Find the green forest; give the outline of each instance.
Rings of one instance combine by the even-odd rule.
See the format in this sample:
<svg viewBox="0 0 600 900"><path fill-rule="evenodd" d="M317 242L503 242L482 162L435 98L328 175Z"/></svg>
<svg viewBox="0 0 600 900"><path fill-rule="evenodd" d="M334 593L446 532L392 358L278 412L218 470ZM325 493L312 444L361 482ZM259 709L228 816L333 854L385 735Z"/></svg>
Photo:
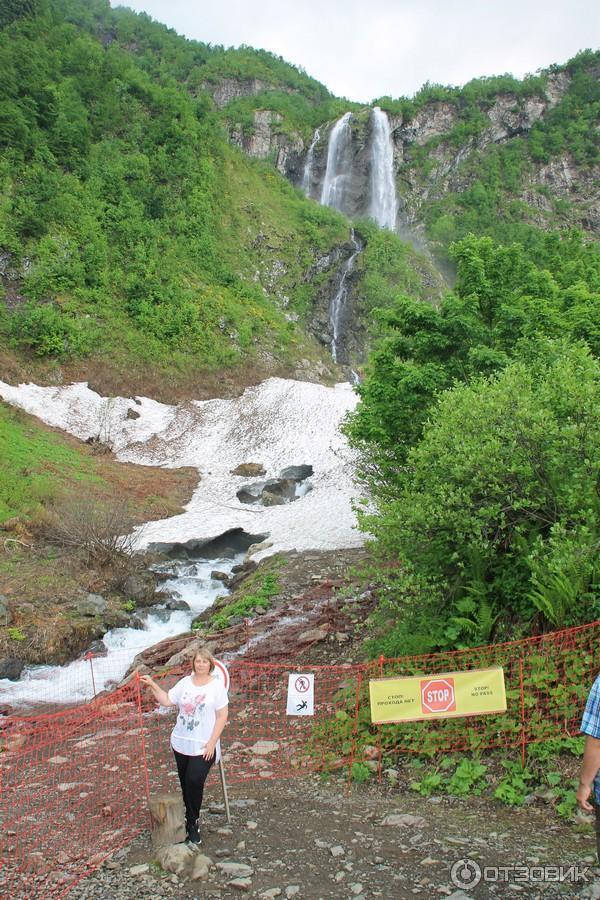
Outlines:
<svg viewBox="0 0 600 900"><path fill-rule="evenodd" d="M572 60L520 81L509 75L472 81L462 88L427 84L412 98L379 98L379 106L408 124L431 104L446 104L457 113L449 133L413 148L397 177L426 185L441 151L471 145L486 128L486 112L498 96L509 96L517 113L530 98L542 97L552 76L566 79L563 98L526 132L468 155L461 168L466 187L423 202L421 224L431 252L423 254L369 222L353 223L366 245L356 271L369 352L358 391L361 402L344 427L356 451L365 503L358 510L361 526L372 536L373 568L382 596L368 652L393 655L483 644L600 619L600 258L593 223L535 178L540 167L568 157L577 173L591 177L598 160L599 54L585 50ZM7 0L0 11L0 377L50 378L67 371L83 377L93 364L115 373L114 383L131 392L151 372L157 396L171 397L179 384L193 390L205 373L286 373L301 359L324 360L327 353L308 330L315 296L328 278L316 262L348 243L351 225L343 216L308 199L278 172L272 160L252 160L227 141L232 122L250 132L258 108L279 113L278 130L309 142L315 128L356 107L279 57L247 47L229 49L186 40L144 15L110 7L107 0ZM258 90L219 109L210 95L210 86L225 80L259 82ZM45 497L29 489L16 500L2 496L1 518L31 512ZM26 452L11 420L11 440L0 444L7 470L19 477L11 455ZM545 201L543 221L523 195L526 190ZM446 283L435 268L436 260L451 276Z"/></svg>

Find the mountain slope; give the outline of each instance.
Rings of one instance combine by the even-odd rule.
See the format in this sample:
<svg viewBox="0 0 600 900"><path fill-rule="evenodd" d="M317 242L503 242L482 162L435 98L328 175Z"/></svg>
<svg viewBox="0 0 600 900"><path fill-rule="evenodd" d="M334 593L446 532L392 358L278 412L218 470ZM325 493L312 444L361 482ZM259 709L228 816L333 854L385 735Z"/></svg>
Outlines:
<svg viewBox="0 0 600 900"><path fill-rule="evenodd" d="M182 39L163 26L125 10L110 11L108 3L50 0L9 23L0 34L2 100L0 104L0 250L2 373L9 378L92 378L97 387L111 393L127 390L175 399L193 391L199 397L219 390L224 370L238 387L269 374L300 374L304 377L334 378L327 349L309 334L314 305L327 306L347 250L349 226L340 215L308 202L267 164L256 163L229 146L221 119L208 90L228 83L231 73L251 75L257 85L274 89L300 114L322 115L333 99L320 84L272 55L248 50L226 51Z"/></svg>

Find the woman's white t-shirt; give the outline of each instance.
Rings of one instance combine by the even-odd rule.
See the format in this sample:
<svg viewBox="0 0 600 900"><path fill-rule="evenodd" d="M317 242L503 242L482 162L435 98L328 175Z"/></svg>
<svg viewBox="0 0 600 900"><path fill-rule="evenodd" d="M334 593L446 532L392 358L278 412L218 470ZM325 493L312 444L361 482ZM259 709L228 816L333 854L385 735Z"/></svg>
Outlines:
<svg viewBox="0 0 600 900"><path fill-rule="evenodd" d="M228 705L228 695L221 681L215 678L206 685L196 686L193 682L191 676L186 676L178 681L168 692L169 699L179 707L177 719L171 735L171 747L179 753L191 756L201 755L214 730L217 711ZM216 748L216 761L220 760L220 740Z"/></svg>

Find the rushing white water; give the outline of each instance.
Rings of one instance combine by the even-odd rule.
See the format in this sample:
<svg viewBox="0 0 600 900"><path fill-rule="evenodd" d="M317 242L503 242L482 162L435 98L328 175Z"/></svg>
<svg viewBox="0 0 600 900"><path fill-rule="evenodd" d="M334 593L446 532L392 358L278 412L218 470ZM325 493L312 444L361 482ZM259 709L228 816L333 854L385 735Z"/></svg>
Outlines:
<svg viewBox="0 0 600 900"><path fill-rule="evenodd" d="M369 217L378 223L381 227L394 230L396 226L397 210L397 202L394 172L393 147L388 117L379 107L374 107L372 117L371 163Z"/></svg>
<svg viewBox="0 0 600 900"><path fill-rule="evenodd" d="M147 398L103 398L83 383L60 387L41 387L33 384L12 386L0 381L0 398L84 440L102 432L120 461L167 467L193 466L199 470L200 481L184 513L145 525L136 535L139 549L152 545L207 541L235 529L269 538L253 556L256 560L278 551L345 548L362 545L364 538L357 530L352 504L354 459L338 426L358 400L349 383L333 387L273 378L230 400L194 401L170 407ZM189 630L191 619L224 591L222 583L209 579L212 569L227 570L233 561L214 560L192 563L176 572L177 583L165 584L189 604L192 611L169 611L153 608L147 615L144 630L116 629L103 638L109 656L93 660L96 693L121 678L137 652L169 636ZM80 660L63 667L38 667L28 670L19 682L0 681L0 699L16 708L50 702L70 703L91 697L92 684L89 661ZM298 486L296 502L270 507L241 504L236 493L250 479L232 475L232 470L246 462L262 462L266 478L277 478L287 466L312 465L311 480ZM134 410L139 418L128 418L128 410Z"/></svg>
<svg viewBox="0 0 600 900"><path fill-rule="evenodd" d="M307 197L311 197L312 177L312 170L314 159L314 153L315 147L320 138L320 128L316 128L315 132L307 154L305 165L303 172L302 189Z"/></svg>
<svg viewBox="0 0 600 900"><path fill-rule="evenodd" d="M329 136L326 170L321 193L320 203L325 206L332 207L343 213L348 212L347 205L349 193L352 183L352 133L350 125L352 113L347 111L334 125Z"/></svg>
<svg viewBox="0 0 600 900"><path fill-rule="evenodd" d="M354 247L354 251L344 265L337 291L333 297L330 305L329 318L332 335L331 353L334 362L340 362L341 341L348 296L348 278L354 267L356 259L363 247L356 238L354 229L351 229L351 241Z"/></svg>
<svg viewBox="0 0 600 900"><path fill-rule="evenodd" d="M172 577L161 584L161 592L166 591L175 598L186 601L190 609L170 611L163 604L149 609L145 615L143 629L117 628L110 631L102 638L107 651L106 656L94 656L92 663L87 659L76 660L65 666L30 666L25 669L19 681L0 680L0 696L2 701L21 711L46 703L59 704L72 704L92 699L94 695L120 682L137 653L167 638L189 631L192 619L212 604L218 595L228 593L221 581L212 579L210 574L214 569L229 573L233 565L243 559L243 553L233 558L175 561L161 567L162 571L172 573Z"/></svg>

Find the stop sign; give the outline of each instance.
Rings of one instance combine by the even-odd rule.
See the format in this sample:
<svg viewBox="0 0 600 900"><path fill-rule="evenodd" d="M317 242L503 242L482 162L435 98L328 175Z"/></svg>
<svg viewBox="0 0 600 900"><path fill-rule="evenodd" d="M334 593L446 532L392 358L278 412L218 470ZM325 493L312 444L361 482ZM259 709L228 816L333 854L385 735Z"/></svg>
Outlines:
<svg viewBox="0 0 600 900"><path fill-rule="evenodd" d="M421 689L422 711L436 713L455 711L456 707L454 687L454 678L437 678L421 681Z"/></svg>

